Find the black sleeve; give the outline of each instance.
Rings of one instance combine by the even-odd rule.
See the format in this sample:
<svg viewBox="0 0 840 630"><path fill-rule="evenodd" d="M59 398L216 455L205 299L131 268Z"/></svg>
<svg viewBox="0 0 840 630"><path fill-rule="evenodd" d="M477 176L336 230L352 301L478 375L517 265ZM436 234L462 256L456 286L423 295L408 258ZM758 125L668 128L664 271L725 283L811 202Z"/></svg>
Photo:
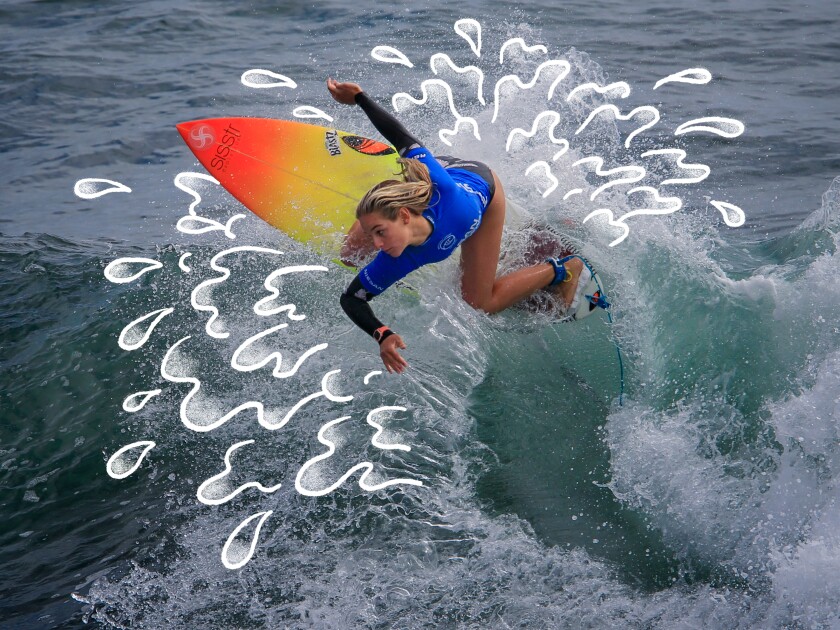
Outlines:
<svg viewBox="0 0 840 630"><path fill-rule="evenodd" d="M409 132L405 128L398 120L364 93L361 92L355 96L355 101L364 111L377 130L392 144L396 147L401 156L409 150L421 146L421 142Z"/></svg>
<svg viewBox="0 0 840 630"><path fill-rule="evenodd" d="M358 274L340 297L340 303L343 310L354 323L368 334L373 336L374 331L383 326L384 324L378 320L368 302L375 296L365 290L360 280Z"/></svg>

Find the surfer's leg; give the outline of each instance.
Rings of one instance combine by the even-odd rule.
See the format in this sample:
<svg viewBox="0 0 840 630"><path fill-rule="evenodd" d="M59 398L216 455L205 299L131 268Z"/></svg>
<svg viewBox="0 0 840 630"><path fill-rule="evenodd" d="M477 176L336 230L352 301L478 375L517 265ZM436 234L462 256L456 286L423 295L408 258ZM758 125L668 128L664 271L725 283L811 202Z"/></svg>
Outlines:
<svg viewBox="0 0 840 630"><path fill-rule="evenodd" d="M492 200L485 210L481 223L476 231L461 244L462 294L466 302L475 308L496 313L492 300L492 291L500 253L501 239L505 216L505 196L500 182L494 173L496 190Z"/></svg>
<svg viewBox="0 0 840 630"><path fill-rule="evenodd" d="M502 184L494 173L496 192L484 215L478 230L461 244L462 284L462 294L466 302L475 308L491 313L496 313L526 298L549 285L555 278L554 267L549 263L540 264L518 270L496 279L506 205ZM577 282L561 282L553 288L567 304L571 302ZM573 279L578 277L583 264L581 260L576 258L565 264Z"/></svg>
<svg viewBox="0 0 840 630"><path fill-rule="evenodd" d="M546 263L518 270L497 279L496 272L498 264L506 207L502 184L494 173L496 188L495 195L485 211L481 224L474 234L461 244L462 280L462 294L466 302L476 308L492 314L505 309L549 285L555 277L553 265ZM561 289L573 296L574 282L565 284ZM580 261L570 261L569 270L576 276L575 262L581 265Z"/></svg>

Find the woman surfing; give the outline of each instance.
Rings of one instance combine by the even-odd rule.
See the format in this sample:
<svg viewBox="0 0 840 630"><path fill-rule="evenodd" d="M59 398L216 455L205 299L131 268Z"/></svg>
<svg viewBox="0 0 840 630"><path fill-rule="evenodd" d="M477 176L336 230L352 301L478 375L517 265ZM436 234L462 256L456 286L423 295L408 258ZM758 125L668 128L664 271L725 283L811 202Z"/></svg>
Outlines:
<svg viewBox="0 0 840 630"><path fill-rule="evenodd" d="M346 238L341 253L342 259L355 263L374 251L379 250L375 258L360 271L341 296L341 306L350 319L379 343L381 358L388 372L402 373L409 365L398 350L407 348L402 337L377 319L369 303L371 299L419 267L446 259L461 245L461 290L464 300L474 308L492 314L501 311L547 287L558 296L569 312L575 312L592 273L581 257L549 258L545 262L496 277L506 208L504 190L496 174L486 164L444 156L436 157L393 116L369 98L358 84L327 79L327 88L338 103L360 106L376 128L397 150L401 157L402 179L389 179L377 184L364 195L356 209L356 220Z"/></svg>

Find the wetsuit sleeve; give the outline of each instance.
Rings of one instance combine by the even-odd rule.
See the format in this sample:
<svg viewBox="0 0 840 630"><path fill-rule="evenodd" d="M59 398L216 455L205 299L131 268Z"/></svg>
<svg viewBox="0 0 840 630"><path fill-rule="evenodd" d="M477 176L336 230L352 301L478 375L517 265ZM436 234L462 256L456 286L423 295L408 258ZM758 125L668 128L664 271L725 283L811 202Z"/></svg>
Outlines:
<svg viewBox="0 0 840 630"><path fill-rule="evenodd" d="M361 270L358 277L363 288L372 296L379 295L391 286L421 266L421 262L408 252L404 252L400 257L394 258L380 251L373 260Z"/></svg>
<svg viewBox="0 0 840 630"><path fill-rule="evenodd" d="M340 297L340 303L342 308L349 318L360 328L372 337L374 331L383 326L382 321L378 320L368 302L375 296L364 288L358 274Z"/></svg>
<svg viewBox="0 0 840 630"><path fill-rule="evenodd" d="M397 119L369 97L363 91L355 96L356 102L364 111L376 128L389 142L395 146L402 157L411 157L419 160L425 164L429 170L432 181L444 192L455 188L455 183L447 172L437 161L429 150L423 146L419 139L412 135Z"/></svg>
<svg viewBox="0 0 840 630"><path fill-rule="evenodd" d="M398 120L364 93L361 92L355 96L355 101L363 110L376 128L398 151L401 156L411 149L421 146L421 142L409 132L405 128Z"/></svg>

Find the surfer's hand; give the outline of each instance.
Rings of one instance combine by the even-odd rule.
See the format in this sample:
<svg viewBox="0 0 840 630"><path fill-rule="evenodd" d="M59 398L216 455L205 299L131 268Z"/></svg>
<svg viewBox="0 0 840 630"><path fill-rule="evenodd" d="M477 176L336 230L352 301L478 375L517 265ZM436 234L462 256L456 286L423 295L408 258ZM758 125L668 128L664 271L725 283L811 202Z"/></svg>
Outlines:
<svg viewBox="0 0 840 630"><path fill-rule="evenodd" d="M331 78L327 79L327 86L330 93L335 100L342 104L355 105L355 97L358 93L362 92L362 88L358 84L350 82L338 82Z"/></svg>
<svg viewBox="0 0 840 630"><path fill-rule="evenodd" d="M405 349L406 345L398 334L394 334L387 337L380 345L380 356L389 374L393 372L402 373L408 366L408 362L399 354L398 349Z"/></svg>

